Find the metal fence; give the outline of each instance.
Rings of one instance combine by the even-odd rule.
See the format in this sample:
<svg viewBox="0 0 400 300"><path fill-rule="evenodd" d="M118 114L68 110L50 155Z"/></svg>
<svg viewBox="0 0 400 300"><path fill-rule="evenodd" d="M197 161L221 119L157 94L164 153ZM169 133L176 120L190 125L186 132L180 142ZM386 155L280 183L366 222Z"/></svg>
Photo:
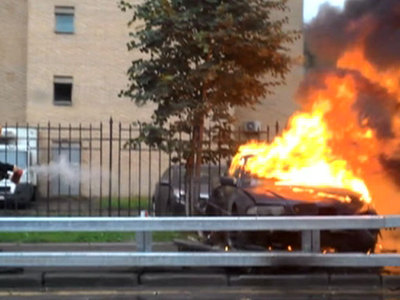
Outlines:
<svg viewBox="0 0 400 300"><path fill-rule="evenodd" d="M157 148L140 143L133 147L128 142L139 136L142 128L114 122L111 118L109 122L92 125L71 124L67 126L59 124L34 125L6 124L2 125L2 137L0 141L0 161L5 161L25 168L29 165L33 165L27 173L25 180L34 183L36 189L34 201L27 203L19 200L7 202L0 194L1 215L42 216L127 216L138 215L142 209L152 211L152 197L155 185L160 179L164 171L173 164L171 156ZM270 141L280 131L279 123L252 131L240 130L232 133L238 143L251 139ZM14 189L5 181L0 181L0 193L10 193ZM210 148L219 146L218 141L212 140L205 134L205 142ZM219 158L217 165L225 164L224 160Z"/></svg>
<svg viewBox="0 0 400 300"><path fill-rule="evenodd" d="M313 250L311 246L312 241L306 238L310 231L319 236L319 231L324 230L376 229L400 227L400 216L353 216L297 217L149 217L94 217L44 218L36 217L0 218L0 232L57 232L88 231L92 232L101 231L147 232L158 231L192 231L205 230L228 231L241 230L262 231L269 230L292 231L303 231L303 245L310 244L299 251L232 251L200 252L54 252L0 252L0 266L35 266L56 267L87 266L91 267L108 266L134 266L139 267L170 266L194 266L198 267L211 266L215 267L262 266L341 267L367 267L400 266L400 254L323 253ZM137 249L145 249L144 245L137 245ZM147 243L152 239L144 239Z"/></svg>

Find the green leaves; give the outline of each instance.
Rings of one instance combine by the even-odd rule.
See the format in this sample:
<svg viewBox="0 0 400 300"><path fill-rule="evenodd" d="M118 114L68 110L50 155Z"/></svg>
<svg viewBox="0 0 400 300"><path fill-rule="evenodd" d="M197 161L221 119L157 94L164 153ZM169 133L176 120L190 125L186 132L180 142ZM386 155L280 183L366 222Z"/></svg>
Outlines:
<svg viewBox="0 0 400 300"><path fill-rule="evenodd" d="M233 123L232 108L257 104L260 98L273 92L274 86L282 84L285 76L290 69L290 57L286 47L298 37L298 32L283 30L288 20L284 13L287 9L285 0L195 0L144 0L138 4L134 4L127 1L119 1L120 10L132 13L130 40L127 44L129 51L142 58L133 62L127 71L129 86L120 94L133 100L140 106L149 102L157 105L152 117L152 123L142 124L144 131L141 141L162 147L166 151L184 151L184 159L192 158L195 146L169 147L167 140L179 134L179 130L183 129L193 137L201 128L207 118L216 129L230 128ZM204 159L212 160L213 154L204 152ZM232 145L232 141L225 139L226 145ZM231 147L226 146L224 152L224 156Z"/></svg>

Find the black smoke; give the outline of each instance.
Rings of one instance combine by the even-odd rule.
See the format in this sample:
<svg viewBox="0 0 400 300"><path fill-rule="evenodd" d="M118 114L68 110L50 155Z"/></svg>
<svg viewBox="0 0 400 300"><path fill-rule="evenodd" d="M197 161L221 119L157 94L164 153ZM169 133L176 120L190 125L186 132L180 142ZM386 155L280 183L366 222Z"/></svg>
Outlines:
<svg viewBox="0 0 400 300"><path fill-rule="evenodd" d="M400 65L400 0L347 0L344 7L343 11L326 4L322 7L318 15L306 28L305 36L307 48L315 58L316 64L324 66L333 64L347 48L348 49L354 42L362 40L365 46L367 59L380 69L388 68Z"/></svg>

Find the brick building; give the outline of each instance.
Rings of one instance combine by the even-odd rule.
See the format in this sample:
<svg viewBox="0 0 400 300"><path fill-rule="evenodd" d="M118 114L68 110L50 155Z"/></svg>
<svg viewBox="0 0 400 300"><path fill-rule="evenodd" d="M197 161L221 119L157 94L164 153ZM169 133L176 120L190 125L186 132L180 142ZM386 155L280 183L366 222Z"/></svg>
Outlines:
<svg viewBox="0 0 400 300"><path fill-rule="evenodd" d="M134 54L128 52L125 45L128 39L127 22L130 16L119 11L116 1L102 0L2 0L0 4L0 38L2 42L0 46L0 118L1 122L40 123L94 123L107 120L111 116L122 122L148 118L154 107L148 106L139 108L126 99L117 98L118 93L126 84L125 72ZM275 94L254 110L241 110L237 114L239 122L257 120L264 124L278 120L284 123L295 108L292 98L302 76L303 68L301 64L294 66L285 86L278 88ZM289 17L290 21L289 28L302 29L302 1L292 0L288 2L291 8ZM303 40L298 40L292 47L294 59L303 55Z"/></svg>
<svg viewBox="0 0 400 300"><path fill-rule="evenodd" d="M64 1L54 0L2 0L0 4L0 37L2 41L0 48L0 83L3 87L0 92L0 118L2 122L39 123L80 123L94 123L107 120L111 116L124 122L149 117L152 107L138 108L126 99L118 98L118 94L126 82L125 72L131 60L131 54L126 49L128 34L127 21L129 16L120 11L115 1L71 0Z"/></svg>
<svg viewBox="0 0 400 300"><path fill-rule="evenodd" d="M55 126L86 126L103 122L107 128L110 117L126 126L133 121L149 119L154 107L148 105L139 108L129 100L117 97L119 92L127 83L126 71L135 54L127 51L126 44L129 31L127 25L130 15L122 13L117 5L117 1L103 0L0 0L0 124L24 124L46 126L49 122ZM240 125L255 121L262 128L277 121L283 125L295 108L293 96L303 75L302 57L303 53L303 39L291 45L293 58L297 61L287 79L287 85L277 88L276 93L255 109L242 109L236 113ZM47 149L41 151L40 162L47 163L63 153L82 165L93 164L99 166L103 154L91 155L83 150L89 147L77 131L71 135L68 130L61 133L45 130L39 135ZM123 168L120 174L115 174L121 165L127 165L128 154L124 153L119 158L116 150L113 155L113 163L119 162L112 169L112 193L137 194L138 188L149 192L159 175L153 176L149 167L152 161L154 166L161 160L163 165L159 170L165 169L167 158L134 154L132 161L140 160L144 167L141 173L142 178L151 178L153 181L137 181L132 191L128 191L130 184L124 184L121 191L117 191L119 177L128 178L127 168ZM301 29L303 24L302 10L303 0L290 0L289 29ZM59 183L49 188L42 184L42 189L55 193L65 190L78 192L79 186L70 188L60 187ZM102 182L93 183L93 194L109 183L108 177L104 177ZM113 127L114 137L118 137L118 125ZM89 194L88 184L79 193ZM103 165L110 169L110 163L104 158Z"/></svg>

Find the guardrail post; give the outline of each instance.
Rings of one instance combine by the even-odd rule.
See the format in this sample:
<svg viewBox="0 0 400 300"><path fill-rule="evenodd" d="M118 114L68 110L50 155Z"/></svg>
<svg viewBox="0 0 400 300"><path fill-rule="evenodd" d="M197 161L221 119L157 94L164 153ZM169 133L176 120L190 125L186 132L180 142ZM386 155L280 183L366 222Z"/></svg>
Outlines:
<svg viewBox="0 0 400 300"><path fill-rule="evenodd" d="M317 253L319 253L321 249L320 240L320 231L318 230L312 230L311 234L312 240L312 252Z"/></svg>
<svg viewBox="0 0 400 300"><path fill-rule="evenodd" d="M312 235L310 230L304 230L301 232L302 236L301 240L302 242L302 251L305 252L312 252Z"/></svg>
<svg viewBox="0 0 400 300"><path fill-rule="evenodd" d="M136 232L136 239L137 251L142 252L152 252L152 232L147 232L140 231ZM148 212L144 210L140 210L140 216L141 218L148 217Z"/></svg>
<svg viewBox="0 0 400 300"><path fill-rule="evenodd" d="M302 251L305 252L311 252L316 253L320 252L320 231L318 230L303 230L302 233Z"/></svg>

